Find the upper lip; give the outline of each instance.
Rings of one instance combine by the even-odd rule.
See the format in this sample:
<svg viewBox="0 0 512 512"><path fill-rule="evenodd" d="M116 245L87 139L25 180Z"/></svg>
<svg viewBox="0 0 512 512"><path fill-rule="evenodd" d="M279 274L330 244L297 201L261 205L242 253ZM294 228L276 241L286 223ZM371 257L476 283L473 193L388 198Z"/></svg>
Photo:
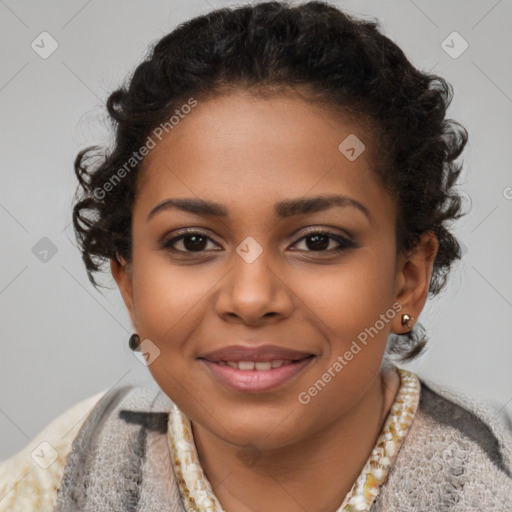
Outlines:
<svg viewBox="0 0 512 512"><path fill-rule="evenodd" d="M254 347L255 346L234 345L225 347L200 355L199 358L206 359L213 362L224 361L261 361L284 360L298 360L313 355L312 353L294 350L274 345L267 344Z"/></svg>

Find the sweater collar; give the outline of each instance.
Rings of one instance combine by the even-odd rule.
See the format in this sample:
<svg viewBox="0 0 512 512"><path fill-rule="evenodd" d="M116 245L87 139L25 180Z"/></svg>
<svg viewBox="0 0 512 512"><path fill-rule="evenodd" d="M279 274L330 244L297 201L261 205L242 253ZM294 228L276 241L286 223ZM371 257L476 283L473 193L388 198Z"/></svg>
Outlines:
<svg viewBox="0 0 512 512"><path fill-rule="evenodd" d="M400 386L373 450L355 482L336 512L347 512L351 511L366 512L370 511L395 462L397 454L409 431L418 407L421 385L417 375L409 371L394 367L400 376ZM187 510L202 512L224 512L200 464L190 420L173 402L169 414L167 438L174 473L177 479L183 507Z"/></svg>

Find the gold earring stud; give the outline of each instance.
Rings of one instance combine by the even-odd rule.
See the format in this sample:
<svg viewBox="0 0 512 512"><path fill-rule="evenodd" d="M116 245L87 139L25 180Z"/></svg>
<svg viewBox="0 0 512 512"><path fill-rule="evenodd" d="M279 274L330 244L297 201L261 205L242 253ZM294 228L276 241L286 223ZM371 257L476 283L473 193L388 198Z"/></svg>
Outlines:
<svg viewBox="0 0 512 512"><path fill-rule="evenodd" d="M403 314L401 320L401 322L402 326L406 326L410 328L411 330L413 329L413 325L411 325L411 321L414 318L407 314Z"/></svg>

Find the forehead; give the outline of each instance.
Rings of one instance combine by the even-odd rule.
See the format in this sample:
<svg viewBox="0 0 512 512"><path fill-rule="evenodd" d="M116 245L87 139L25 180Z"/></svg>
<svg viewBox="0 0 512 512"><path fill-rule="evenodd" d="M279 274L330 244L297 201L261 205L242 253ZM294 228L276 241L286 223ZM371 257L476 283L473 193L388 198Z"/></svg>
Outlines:
<svg viewBox="0 0 512 512"><path fill-rule="evenodd" d="M368 129L351 118L329 113L326 108L306 102L299 94L283 93L264 98L256 97L245 91L238 91L227 95L201 101L166 132L146 157L139 182L139 189L136 208L146 214L158 203L169 197L197 197L232 206L231 210L256 205L273 204L286 197L304 197L326 194L341 194L363 203L385 200L386 194L372 168L371 157L372 148ZM352 145L357 152L356 157L346 151ZM262 208L269 214L275 214L275 208Z"/></svg>

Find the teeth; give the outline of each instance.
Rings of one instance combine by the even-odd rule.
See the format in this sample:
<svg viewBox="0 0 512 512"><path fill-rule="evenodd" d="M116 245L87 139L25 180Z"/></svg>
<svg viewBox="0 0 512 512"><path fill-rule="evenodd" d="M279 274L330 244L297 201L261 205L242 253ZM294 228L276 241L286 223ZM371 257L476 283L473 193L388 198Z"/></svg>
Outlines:
<svg viewBox="0 0 512 512"><path fill-rule="evenodd" d="M270 361L266 361L264 362L255 362L255 366L256 370L270 370L272 366Z"/></svg>
<svg viewBox="0 0 512 512"><path fill-rule="evenodd" d="M290 364L294 361L288 360L273 360L271 361L237 361L239 362L231 361L218 361L218 364L224 366L229 366L233 368L246 371L255 370L269 370L280 367L284 365Z"/></svg>

